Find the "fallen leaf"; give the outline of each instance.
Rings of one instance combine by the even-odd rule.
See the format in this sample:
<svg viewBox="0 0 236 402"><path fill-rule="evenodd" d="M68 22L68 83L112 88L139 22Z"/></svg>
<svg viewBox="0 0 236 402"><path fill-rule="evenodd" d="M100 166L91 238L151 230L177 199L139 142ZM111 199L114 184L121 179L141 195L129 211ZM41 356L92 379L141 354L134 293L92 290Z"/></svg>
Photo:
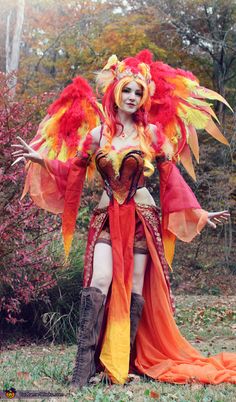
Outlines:
<svg viewBox="0 0 236 402"><path fill-rule="evenodd" d="M41 385L40 384L38 381L33 381L32 383L36 388L40 388Z"/></svg>
<svg viewBox="0 0 236 402"><path fill-rule="evenodd" d="M199 336L198 335L195 339L195 342L198 343L205 341L203 340L205 339Z"/></svg>
<svg viewBox="0 0 236 402"><path fill-rule="evenodd" d="M29 380L30 378L30 373L28 372L17 372L17 377L20 379Z"/></svg>
<svg viewBox="0 0 236 402"><path fill-rule="evenodd" d="M149 396L151 398L156 399L160 399L160 393L159 393L155 391L151 390Z"/></svg>

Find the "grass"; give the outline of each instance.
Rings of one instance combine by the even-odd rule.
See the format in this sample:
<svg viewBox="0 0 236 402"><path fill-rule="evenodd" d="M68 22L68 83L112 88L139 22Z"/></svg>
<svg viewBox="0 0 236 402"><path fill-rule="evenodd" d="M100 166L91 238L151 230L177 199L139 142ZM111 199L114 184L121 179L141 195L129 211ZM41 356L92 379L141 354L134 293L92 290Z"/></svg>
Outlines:
<svg viewBox="0 0 236 402"><path fill-rule="evenodd" d="M130 401L145 402L157 400L163 402L231 402L235 401L235 386L228 384L223 384L216 386L204 386L200 384L178 385L160 383L147 379L133 376L131 381L125 386L111 385L107 384L103 385L99 384L85 388L80 391L72 391L69 386L76 350L76 346L44 344L39 346L35 344L23 347L16 344L9 344L1 353L0 360L0 390L13 387L17 390L39 390L54 392L62 392L65 396L61 398L52 398L51 401L65 401L126 402ZM178 306L177 313L177 321L182 333L190 340L192 344L206 354L214 354L225 350L232 351L236 326L234 319L233 305L235 305L236 297L200 296L178 296L176 302ZM41 398L36 400L46 401L50 399Z"/></svg>

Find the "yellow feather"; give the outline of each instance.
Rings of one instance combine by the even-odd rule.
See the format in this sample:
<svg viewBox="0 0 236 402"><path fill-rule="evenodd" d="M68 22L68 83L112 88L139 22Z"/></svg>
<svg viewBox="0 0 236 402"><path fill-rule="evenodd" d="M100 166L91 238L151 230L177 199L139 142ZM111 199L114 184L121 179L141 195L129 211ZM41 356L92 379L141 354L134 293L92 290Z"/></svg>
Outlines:
<svg viewBox="0 0 236 402"><path fill-rule="evenodd" d="M56 158L57 153L56 148L54 143L55 141L53 137L47 137L49 138L45 138L45 141L40 148L40 151L48 150L49 149L51 153L51 155L55 155Z"/></svg>
<svg viewBox="0 0 236 402"><path fill-rule="evenodd" d="M85 137L89 130L88 124L84 123L77 131L78 134L81 139L85 139Z"/></svg>
<svg viewBox="0 0 236 402"><path fill-rule="evenodd" d="M58 112L53 115L49 120L47 120L42 128L42 136L46 138L49 136L53 136L55 135L55 131L57 127L59 121L62 116L66 111L68 107L68 105L66 105L66 106L58 110Z"/></svg>
<svg viewBox="0 0 236 402"><path fill-rule="evenodd" d="M45 141L41 146L39 151L43 158L44 157L50 157L48 158L52 159L56 158L57 154L56 150L51 147L49 141ZM48 144L49 142L49 146Z"/></svg>
<svg viewBox="0 0 236 402"><path fill-rule="evenodd" d="M204 100L200 99L197 99L190 96L191 97L186 98L186 101L189 102L190 105L203 106L203 107L208 106L209 106L209 103Z"/></svg>
<svg viewBox="0 0 236 402"><path fill-rule="evenodd" d="M57 157L58 160L59 158L59 160L64 162L67 161L68 157L68 148L64 140L63 140L62 144L61 149Z"/></svg>
<svg viewBox="0 0 236 402"><path fill-rule="evenodd" d="M217 120L218 123L219 121L214 111L211 107L211 106L208 102L190 97L186 99L189 104L192 105L193 105L204 108L203 109L203 111L208 113Z"/></svg>
<svg viewBox="0 0 236 402"><path fill-rule="evenodd" d="M209 117L205 112L197 110L182 104L180 104L178 108L178 115L182 120L188 124L192 125L197 129L204 129L208 123Z"/></svg>
<svg viewBox="0 0 236 402"><path fill-rule="evenodd" d="M119 62L119 61L116 55L114 53L113 55L109 57L107 64L104 66L103 70L108 70L114 65L118 64Z"/></svg>
<svg viewBox="0 0 236 402"><path fill-rule="evenodd" d="M51 159L55 159L57 156L57 154L55 150L51 148L48 153L48 158Z"/></svg>
<svg viewBox="0 0 236 402"><path fill-rule="evenodd" d="M229 107L233 113L233 110L229 104L225 99L225 98L216 92L212 90L202 87L198 87L194 93L199 96L201 96L204 98L216 100L220 101Z"/></svg>
<svg viewBox="0 0 236 402"><path fill-rule="evenodd" d="M187 87L188 89L192 91L196 89L198 86L199 88L199 81L197 80L192 80L186 77L181 77L183 82Z"/></svg>

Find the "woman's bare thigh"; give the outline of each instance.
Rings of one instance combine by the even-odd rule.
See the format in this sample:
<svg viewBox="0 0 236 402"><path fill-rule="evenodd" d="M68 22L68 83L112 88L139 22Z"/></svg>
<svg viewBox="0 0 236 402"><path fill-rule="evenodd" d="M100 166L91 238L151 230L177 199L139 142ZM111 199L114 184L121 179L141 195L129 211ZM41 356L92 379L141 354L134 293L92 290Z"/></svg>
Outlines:
<svg viewBox="0 0 236 402"><path fill-rule="evenodd" d="M96 287L100 289L104 294L107 294L112 280L113 269L112 268L112 249L110 245L103 243L97 243L94 250L93 267L93 273L91 282L90 286Z"/></svg>
<svg viewBox="0 0 236 402"><path fill-rule="evenodd" d="M132 292L135 293L142 294L144 279L146 267L149 255L150 254L143 254L135 253L134 256L134 266L133 277Z"/></svg>

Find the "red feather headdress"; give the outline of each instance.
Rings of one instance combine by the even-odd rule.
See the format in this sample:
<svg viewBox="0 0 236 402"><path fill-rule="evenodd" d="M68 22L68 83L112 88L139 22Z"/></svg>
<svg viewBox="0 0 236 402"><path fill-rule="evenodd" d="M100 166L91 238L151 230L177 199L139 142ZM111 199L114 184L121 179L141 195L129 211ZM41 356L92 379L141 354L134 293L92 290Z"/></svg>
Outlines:
<svg viewBox="0 0 236 402"><path fill-rule="evenodd" d="M164 63L153 61L153 56L151 52L146 49L137 54L135 57L129 57L120 62L115 55L111 56L102 71L98 73L97 81L103 92L105 92L109 85L115 80L119 80L126 76L131 76L135 79L142 79L148 86L151 99L151 107L148 113L148 118L149 122L157 125L162 128L163 132L173 149L173 159L182 163L190 175L195 178L190 149L198 163L199 161L199 150L198 139L196 130L203 129L219 141L227 145L228 142L214 122L213 118L218 122L216 115L207 100L218 100L230 107L226 100L219 94L214 91L210 90L199 85L198 79L190 72L180 69L176 69Z"/></svg>

